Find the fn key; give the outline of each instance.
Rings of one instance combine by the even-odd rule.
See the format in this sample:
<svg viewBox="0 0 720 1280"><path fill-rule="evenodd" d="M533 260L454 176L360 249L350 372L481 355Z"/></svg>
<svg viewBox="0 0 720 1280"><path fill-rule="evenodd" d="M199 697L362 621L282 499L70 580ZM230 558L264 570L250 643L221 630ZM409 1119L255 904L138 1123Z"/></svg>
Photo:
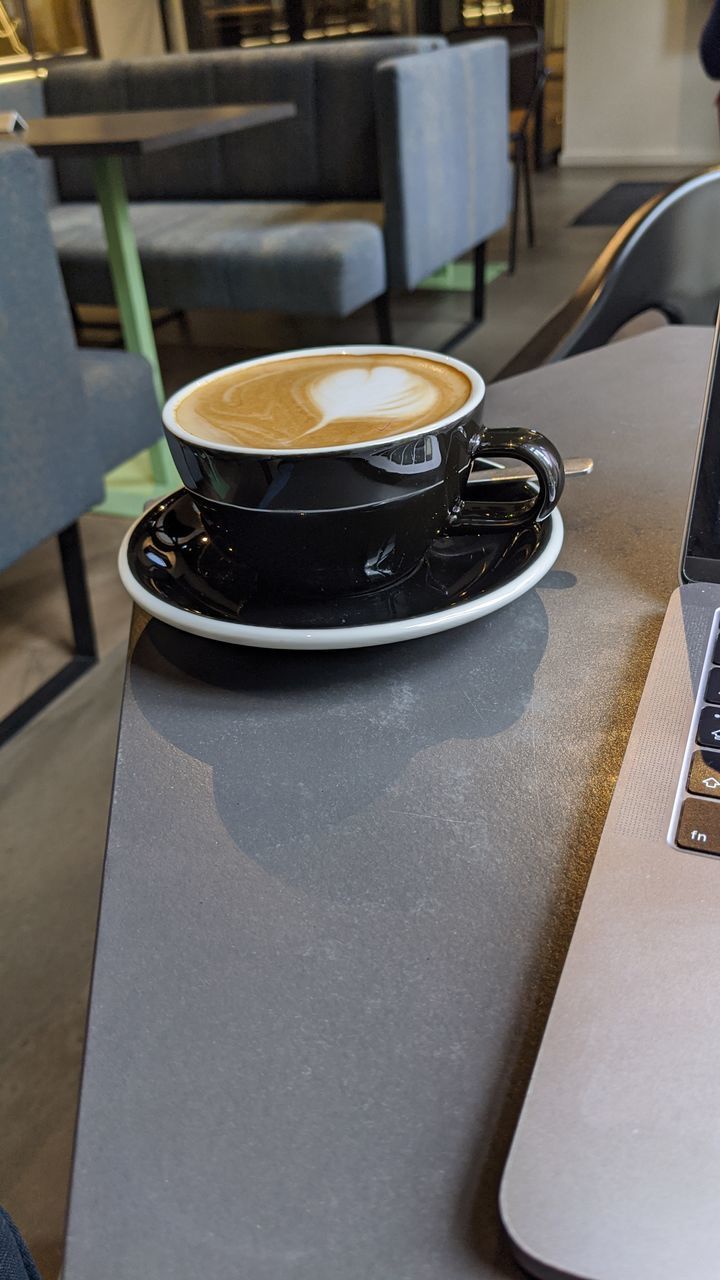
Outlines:
<svg viewBox="0 0 720 1280"><path fill-rule="evenodd" d="M683 802L676 837L677 844L684 848L696 850L710 854L720 854L720 806L717 802L699 799L689 799Z"/></svg>

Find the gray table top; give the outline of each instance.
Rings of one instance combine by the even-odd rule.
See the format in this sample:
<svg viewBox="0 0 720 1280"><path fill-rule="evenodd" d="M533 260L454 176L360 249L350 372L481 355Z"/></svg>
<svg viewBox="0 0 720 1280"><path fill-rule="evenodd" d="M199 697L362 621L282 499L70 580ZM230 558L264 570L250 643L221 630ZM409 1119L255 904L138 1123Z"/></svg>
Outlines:
<svg viewBox="0 0 720 1280"><path fill-rule="evenodd" d="M295 116L297 112L295 104L288 102L259 103L145 110L45 117L29 120L27 129L15 137L33 148L38 155L59 158L71 156L140 155L152 153L179 145L245 130Z"/></svg>
<svg viewBox="0 0 720 1280"><path fill-rule="evenodd" d="M500 1173L666 603L676 582L680 538L710 342L710 330L676 328L627 341L490 388L488 424L524 422L549 433L567 454L592 454L596 473L569 483L563 503L567 539L558 565L537 588L499 614L453 632L404 645L335 654L287 655L212 645L135 616L121 727L76 1153L65 1280L166 1280L221 1274L249 1280L456 1280L519 1276L499 1227L496 1202Z"/></svg>

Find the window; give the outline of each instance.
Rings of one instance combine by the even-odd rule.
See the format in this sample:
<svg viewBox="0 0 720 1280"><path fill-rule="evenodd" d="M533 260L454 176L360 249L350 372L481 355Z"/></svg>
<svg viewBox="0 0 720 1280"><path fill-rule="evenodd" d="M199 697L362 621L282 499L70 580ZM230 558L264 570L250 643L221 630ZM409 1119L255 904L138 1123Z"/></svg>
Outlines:
<svg viewBox="0 0 720 1280"><path fill-rule="evenodd" d="M80 55L95 51L88 3L84 0L0 0L0 67L71 55Z"/></svg>

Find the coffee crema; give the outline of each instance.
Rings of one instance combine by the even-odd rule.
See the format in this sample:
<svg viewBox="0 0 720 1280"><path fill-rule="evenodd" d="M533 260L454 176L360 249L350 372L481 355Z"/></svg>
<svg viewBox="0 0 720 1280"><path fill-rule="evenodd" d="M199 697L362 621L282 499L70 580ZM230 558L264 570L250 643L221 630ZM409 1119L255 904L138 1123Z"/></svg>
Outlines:
<svg viewBox="0 0 720 1280"><path fill-rule="evenodd" d="M178 424L188 434L209 442L266 450L283 449L309 450L380 440L426 426L459 411L468 400L472 389L470 378L453 366L419 356L368 353L296 356L222 373L188 393L178 404L174 413Z"/></svg>

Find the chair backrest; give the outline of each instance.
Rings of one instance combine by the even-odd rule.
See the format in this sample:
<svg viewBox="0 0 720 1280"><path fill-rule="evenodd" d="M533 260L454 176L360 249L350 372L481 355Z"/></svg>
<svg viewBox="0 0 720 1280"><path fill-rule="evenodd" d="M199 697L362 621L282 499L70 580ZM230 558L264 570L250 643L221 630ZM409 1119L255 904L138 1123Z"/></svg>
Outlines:
<svg viewBox="0 0 720 1280"><path fill-rule="evenodd" d="M661 311L671 323L713 325L720 299L720 167L678 183L646 203L623 224L591 268L574 295L497 375L503 378L604 345L628 321L649 310Z"/></svg>
<svg viewBox="0 0 720 1280"><path fill-rule="evenodd" d="M475 42L383 62L376 71L376 88L383 188L385 199L385 229L392 285L411 290L429 273L480 243L504 226L509 212L510 182L508 159L508 46L501 40Z"/></svg>
<svg viewBox="0 0 720 1280"><path fill-rule="evenodd" d="M509 93L511 110L526 109L532 104L540 78L544 71L544 32L542 27L527 23L493 23L475 28L462 28L447 35L450 44L482 39L502 38L507 41L509 48Z"/></svg>
<svg viewBox="0 0 720 1280"><path fill-rule="evenodd" d="M297 117L268 127L189 145L125 164L129 193L133 199L253 198L376 199L380 193L372 80L376 65L383 59L445 46L444 38L431 36L321 42L248 50L223 50L126 61L70 60L50 69L46 87L48 114L61 114L281 100L296 103ZM69 159L58 164L59 190L64 200L94 199L92 177L87 162Z"/></svg>
<svg viewBox="0 0 720 1280"><path fill-rule="evenodd" d="M0 571L45 538L62 530L103 497L102 468L84 393L71 320L47 219L40 164L27 148L12 140L0 141L0 423Z"/></svg>
<svg viewBox="0 0 720 1280"><path fill-rule="evenodd" d="M15 110L27 121L45 116L46 110L44 88L46 81L45 73L24 72L0 78L0 112ZM55 204L58 198L54 165L51 160L42 160L39 166L40 175L48 206ZM22 135L18 135L18 140L22 141Z"/></svg>

